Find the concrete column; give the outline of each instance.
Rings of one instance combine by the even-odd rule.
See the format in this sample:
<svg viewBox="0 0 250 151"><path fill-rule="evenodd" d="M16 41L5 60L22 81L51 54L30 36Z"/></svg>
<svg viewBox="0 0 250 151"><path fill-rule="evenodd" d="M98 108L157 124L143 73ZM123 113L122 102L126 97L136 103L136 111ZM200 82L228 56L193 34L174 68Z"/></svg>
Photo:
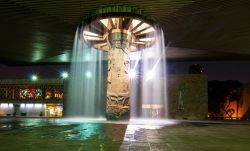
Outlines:
<svg viewBox="0 0 250 151"><path fill-rule="evenodd" d="M106 113L110 116L119 118L120 117L124 115L129 115L129 109L130 103L129 99L130 95L130 80L128 76L128 72L130 68L129 47L129 36L123 33L112 33L109 38L109 40L111 48L108 53L108 73L107 96Z"/></svg>

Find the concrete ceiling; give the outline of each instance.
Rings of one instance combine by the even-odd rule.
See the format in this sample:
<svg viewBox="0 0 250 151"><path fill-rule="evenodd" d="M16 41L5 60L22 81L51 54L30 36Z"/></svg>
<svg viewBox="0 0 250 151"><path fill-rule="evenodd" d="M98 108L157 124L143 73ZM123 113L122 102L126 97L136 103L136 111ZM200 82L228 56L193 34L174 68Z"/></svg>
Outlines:
<svg viewBox="0 0 250 151"><path fill-rule="evenodd" d="M87 16L102 7L114 4L120 4L135 7L143 11L145 16L152 18L158 22L164 31L166 44L170 47L167 50L168 59L173 60L226 60L230 59L235 60L250 60L250 1L246 0L153 0L149 1L141 0L65 0L1 0L0 5L0 63L11 64L42 64L65 63L69 62L70 56L72 50L75 31L78 24Z"/></svg>

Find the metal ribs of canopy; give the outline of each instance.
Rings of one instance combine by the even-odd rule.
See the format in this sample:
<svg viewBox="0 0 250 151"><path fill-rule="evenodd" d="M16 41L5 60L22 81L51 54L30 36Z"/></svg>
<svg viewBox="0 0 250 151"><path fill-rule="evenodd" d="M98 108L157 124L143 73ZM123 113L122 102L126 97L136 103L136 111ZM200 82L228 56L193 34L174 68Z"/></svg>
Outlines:
<svg viewBox="0 0 250 151"><path fill-rule="evenodd" d="M128 40L130 44L130 51L136 51L141 48L145 48L150 46L155 40L155 29L149 24L139 19L127 18L119 17L121 18L109 18L97 19L90 24L85 26L84 28L83 35L85 42L89 43L90 44L95 48L105 51L109 51L110 47L109 42L109 37L111 33L123 33L128 35L132 39L128 39Z"/></svg>

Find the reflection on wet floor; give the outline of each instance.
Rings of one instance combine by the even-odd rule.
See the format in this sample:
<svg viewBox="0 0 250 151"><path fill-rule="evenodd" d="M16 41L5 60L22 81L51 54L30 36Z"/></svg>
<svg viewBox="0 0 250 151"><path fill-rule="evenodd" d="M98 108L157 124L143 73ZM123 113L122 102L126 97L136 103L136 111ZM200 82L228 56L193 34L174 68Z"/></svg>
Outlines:
<svg viewBox="0 0 250 151"><path fill-rule="evenodd" d="M52 118L16 118L18 119L10 118L0 118L0 140L1 144L0 149L2 151L15 151L13 150L24 151L28 150L35 151L84 151L115 151L119 150L124 151L134 151L191 151L195 150L200 151L206 150L207 151L221 150L234 151L249 151L250 130L250 126L249 122L233 122L193 121L171 121L167 120L161 121L137 120L129 122L127 121L119 121L113 122L109 121L95 122L94 121L82 123L82 122L64 122L60 119Z"/></svg>
<svg viewBox="0 0 250 151"><path fill-rule="evenodd" d="M249 145L250 141L250 122L236 122L214 121L185 121L169 121L173 124L161 124L159 125L155 124L135 125L131 124L127 126L127 130L124 139L123 143L120 148L120 151L180 151L225 151L223 150L232 151L247 151L250 149Z"/></svg>
<svg viewBox="0 0 250 151"><path fill-rule="evenodd" d="M73 150L78 151L92 151L99 150L97 151L106 150L119 150L120 146L121 146L126 129L126 125L122 124L96 123L68 123L58 122L57 119L0 119L0 140L1 144L0 149L2 151L9 150L11 151L16 150L20 151L25 150L36 150L34 151L41 150L52 150L69 151Z"/></svg>
<svg viewBox="0 0 250 151"><path fill-rule="evenodd" d="M86 140L90 138L92 137L90 136L97 136L99 140L100 139L103 139L104 136L103 125L98 124L94 123L88 123L84 124L80 124L76 126L72 129L61 132L61 133L65 133L66 135L66 139L71 140Z"/></svg>

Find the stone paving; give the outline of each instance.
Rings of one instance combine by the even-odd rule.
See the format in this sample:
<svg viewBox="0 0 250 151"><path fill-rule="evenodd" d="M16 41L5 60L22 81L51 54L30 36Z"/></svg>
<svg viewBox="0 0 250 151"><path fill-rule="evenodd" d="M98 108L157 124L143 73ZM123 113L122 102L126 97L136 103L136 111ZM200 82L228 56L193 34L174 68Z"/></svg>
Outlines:
<svg viewBox="0 0 250 151"><path fill-rule="evenodd" d="M71 123L60 121L59 119L33 118L7 118L5 119L0 119L0 151L119 151L117 150L124 151L250 151L250 122L232 122L196 121L170 121L164 120L163 123L150 122L146 119L141 123L136 123L125 121L85 122Z"/></svg>
<svg viewBox="0 0 250 151"><path fill-rule="evenodd" d="M186 122L180 122L179 124L175 125L159 127L152 127L144 128L140 128L139 129L140 125L128 125L123 144L122 144L119 151L127 151L125 150L134 151L250 151L250 124L246 123L243 124L235 122L231 123L210 123L196 122L192 123Z"/></svg>

